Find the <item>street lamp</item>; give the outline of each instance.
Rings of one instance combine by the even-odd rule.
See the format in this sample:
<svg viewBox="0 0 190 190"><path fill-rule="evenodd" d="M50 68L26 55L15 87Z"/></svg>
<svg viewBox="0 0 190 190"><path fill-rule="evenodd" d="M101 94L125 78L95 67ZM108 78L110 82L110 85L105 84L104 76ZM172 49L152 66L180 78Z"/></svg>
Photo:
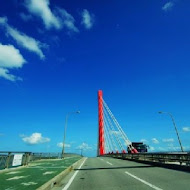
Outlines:
<svg viewBox="0 0 190 190"><path fill-rule="evenodd" d="M179 135L176 124L175 123L174 119L171 113L169 112L164 112L160 111L157 113L162 114L167 114L171 117L173 124L175 128L175 129L178 139L181 149L182 152L184 152L183 148Z"/></svg>
<svg viewBox="0 0 190 190"><path fill-rule="evenodd" d="M65 144L66 135L67 125L68 117L72 114L80 114L80 111L74 111L76 112L71 112L67 113L65 120L64 134L63 143L62 151L61 158L64 158L64 154Z"/></svg>

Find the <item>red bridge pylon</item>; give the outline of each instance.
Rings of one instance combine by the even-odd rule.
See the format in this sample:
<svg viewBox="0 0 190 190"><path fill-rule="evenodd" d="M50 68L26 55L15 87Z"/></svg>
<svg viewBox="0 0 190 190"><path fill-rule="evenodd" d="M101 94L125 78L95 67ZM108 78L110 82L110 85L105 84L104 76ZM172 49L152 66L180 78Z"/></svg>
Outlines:
<svg viewBox="0 0 190 190"><path fill-rule="evenodd" d="M127 150L131 153L134 154L139 152L132 146L132 142L130 141L125 133L121 127L111 111L108 106L103 99L103 94L102 90L98 90L98 126L99 124L98 133L98 142L97 155L100 156L106 154L120 153L124 153L125 154Z"/></svg>

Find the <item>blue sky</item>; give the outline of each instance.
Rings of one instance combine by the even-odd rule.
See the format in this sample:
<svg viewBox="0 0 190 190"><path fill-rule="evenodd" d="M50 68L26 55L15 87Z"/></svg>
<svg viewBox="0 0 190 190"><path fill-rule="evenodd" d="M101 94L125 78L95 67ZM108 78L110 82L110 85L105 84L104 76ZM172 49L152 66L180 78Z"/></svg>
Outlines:
<svg viewBox="0 0 190 190"><path fill-rule="evenodd" d="M190 95L190 34L190 2L186 0L158 0L110 1L106 0L99 2L92 0L75 1L41 0L12 0L7 3L1 1L0 12L0 140L0 150L13 150L43 152L60 152L66 114L79 109L81 114L73 114L69 116L66 142L67 146L66 151L71 152L80 152L79 148L84 148L84 154L88 156L96 156L97 132L98 123L97 114L97 90L103 90L105 100L131 141L138 141L143 140L151 147L149 151L174 151L179 150L179 145L171 119L167 114L158 114L158 111L172 112L178 128L182 143L186 150L190 150L190 103L189 99Z"/></svg>

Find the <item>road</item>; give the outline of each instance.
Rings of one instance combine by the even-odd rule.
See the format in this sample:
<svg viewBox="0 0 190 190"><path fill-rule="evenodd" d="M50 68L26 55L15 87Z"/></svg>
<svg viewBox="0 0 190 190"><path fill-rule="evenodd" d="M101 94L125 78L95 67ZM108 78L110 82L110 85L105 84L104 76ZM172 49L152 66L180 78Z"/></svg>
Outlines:
<svg viewBox="0 0 190 190"><path fill-rule="evenodd" d="M57 187L52 190L115 190L122 190L126 189L131 190L190 190L190 173L168 169L130 161L116 159L103 157L98 158L87 158L81 165L81 166L68 176L62 181L62 187Z"/></svg>

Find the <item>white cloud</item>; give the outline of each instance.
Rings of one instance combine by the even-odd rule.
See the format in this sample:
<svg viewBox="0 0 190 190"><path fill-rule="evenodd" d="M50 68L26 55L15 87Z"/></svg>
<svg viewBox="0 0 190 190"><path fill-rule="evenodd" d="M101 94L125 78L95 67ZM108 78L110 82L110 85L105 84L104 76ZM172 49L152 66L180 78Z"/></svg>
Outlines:
<svg viewBox="0 0 190 190"><path fill-rule="evenodd" d="M24 59L20 53L21 52L12 45L4 45L0 43L0 67L3 68L21 68L26 61Z"/></svg>
<svg viewBox="0 0 190 190"><path fill-rule="evenodd" d="M29 12L34 15L41 18L46 28L49 29L53 27L57 29L59 29L61 28L61 24L59 18L54 15L49 6L50 6L50 1L48 0L25 0L25 5Z"/></svg>
<svg viewBox="0 0 190 190"><path fill-rule="evenodd" d="M87 143L83 143L77 147L77 149L90 150L92 150L92 146L91 148Z"/></svg>
<svg viewBox="0 0 190 190"><path fill-rule="evenodd" d="M22 20L26 22L32 20L32 16L28 14L28 15L24 13L21 13L19 14Z"/></svg>
<svg viewBox="0 0 190 190"><path fill-rule="evenodd" d="M40 42L31 37L28 36L23 33L22 33L11 27L7 27L7 34L11 36L17 43L17 44L30 51L35 53L42 59L46 58L45 57L41 49L43 47L47 47L47 45L43 44Z"/></svg>
<svg viewBox="0 0 190 190"><path fill-rule="evenodd" d="M162 139L163 142L168 142L166 143L170 142L174 142L174 139L172 138L168 138L170 139Z"/></svg>
<svg viewBox="0 0 190 190"><path fill-rule="evenodd" d="M58 145L57 146L61 148L63 147L63 143L61 142L56 144ZM66 148L70 148L72 146L69 144L65 144L64 147Z"/></svg>
<svg viewBox="0 0 190 190"><path fill-rule="evenodd" d="M168 11L172 9L174 5L174 3L170 1L171 2L167 2L162 8L163 11Z"/></svg>
<svg viewBox="0 0 190 190"><path fill-rule="evenodd" d="M0 68L0 77L1 77L8 80L13 81L13 82L17 80L22 80L22 78L15 76L9 73L9 70L4 68Z"/></svg>
<svg viewBox="0 0 190 190"><path fill-rule="evenodd" d="M9 69L17 69L22 67L25 62L26 64L26 62L22 55L21 55L19 50L17 49L12 45L4 45L0 43L0 77L2 77L8 80L12 81L21 80L21 78L19 77L17 77L9 73Z"/></svg>
<svg viewBox="0 0 190 190"><path fill-rule="evenodd" d="M190 132L190 127L184 127L181 129L185 132Z"/></svg>
<svg viewBox="0 0 190 190"><path fill-rule="evenodd" d="M64 9L58 8L57 6L56 11L59 16L60 14L61 19L62 17L62 22L61 22L63 27L66 27L69 31L78 32L80 31L78 29L75 25L75 21L74 17L70 14Z"/></svg>
<svg viewBox="0 0 190 190"><path fill-rule="evenodd" d="M159 144L159 141L155 138L150 139L152 140L152 143L157 144Z"/></svg>
<svg viewBox="0 0 190 190"><path fill-rule="evenodd" d="M7 23L7 17L0 17L0 24L2 24L3 25Z"/></svg>
<svg viewBox="0 0 190 190"><path fill-rule="evenodd" d="M168 147L168 150L173 151L180 151L182 149L180 147L176 146L175 146Z"/></svg>
<svg viewBox="0 0 190 190"><path fill-rule="evenodd" d="M155 148L151 146L149 148L150 151L155 151Z"/></svg>
<svg viewBox="0 0 190 190"><path fill-rule="evenodd" d="M89 11L85 9L82 11L82 23L86 29L91 29L94 23L94 15L89 13Z"/></svg>
<svg viewBox="0 0 190 190"><path fill-rule="evenodd" d="M41 59L44 59L45 57L41 49L42 48L47 47L47 45L42 43L35 39L26 35L26 34L20 32L16 29L10 26L7 22L7 18L5 17L0 17L0 24L6 28L7 35L12 37L17 43L17 44L21 46L29 51L36 53Z"/></svg>
<svg viewBox="0 0 190 190"><path fill-rule="evenodd" d="M50 141L50 138L44 137L43 138L41 133L33 133L32 135L27 137L28 136L23 136L22 139L25 143L32 145L37 144L45 143Z"/></svg>
<svg viewBox="0 0 190 190"><path fill-rule="evenodd" d="M140 142L147 143L149 142L145 139L141 139Z"/></svg>

